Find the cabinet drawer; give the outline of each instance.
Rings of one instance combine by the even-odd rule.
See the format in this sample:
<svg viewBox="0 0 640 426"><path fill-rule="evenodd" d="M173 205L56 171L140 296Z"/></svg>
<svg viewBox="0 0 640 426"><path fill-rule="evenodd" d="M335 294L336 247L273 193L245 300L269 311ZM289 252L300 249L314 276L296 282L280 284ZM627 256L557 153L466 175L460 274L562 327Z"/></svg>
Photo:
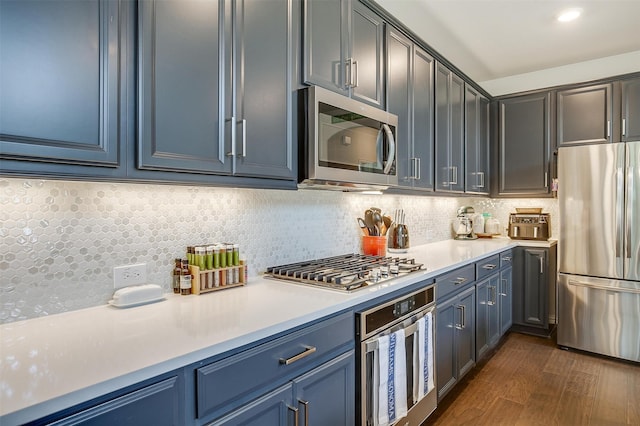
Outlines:
<svg viewBox="0 0 640 426"><path fill-rule="evenodd" d="M445 297L455 292L460 290L470 283L475 282L475 266L471 264L436 278L436 301L443 301Z"/></svg>
<svg viewBox="0 0 640 426"><path fill-rule="evenodd" d="M241 396L257 390L295 371L301 371L303 367L313 367L318 359L343 345L354 342L354 322L352 313L345 313L248 350L200 368L196 369L197 403L197 417L202 418L232 403L243 403Z"/></svg>
<svg viewBox="0 0 640 426"><path fill-rule="evenodd" d="M498 270L500 266L500 258L498 254L495 255L476 263L476 275L478 280L483 278Z"/></svg>
<svg viewBox="0 0 640 426"><path fill-rule="evenodd" d="M500 253L500 266L501 268L509 266L513 264L513 260L514 256L513 250L511 250Z"/></svg>

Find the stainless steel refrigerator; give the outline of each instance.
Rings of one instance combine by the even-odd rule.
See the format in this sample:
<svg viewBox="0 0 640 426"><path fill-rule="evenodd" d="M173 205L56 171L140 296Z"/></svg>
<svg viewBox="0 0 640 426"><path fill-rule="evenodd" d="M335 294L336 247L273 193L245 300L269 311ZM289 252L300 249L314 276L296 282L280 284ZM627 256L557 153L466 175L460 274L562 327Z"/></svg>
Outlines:
<svg viewBox="0 0 640 426"><path fill-rule="evenodd" d="M557 341L559 345L640 362L640 141L559 148L558 156L559 200L560 219L558 296L558 324Z"/></svg>

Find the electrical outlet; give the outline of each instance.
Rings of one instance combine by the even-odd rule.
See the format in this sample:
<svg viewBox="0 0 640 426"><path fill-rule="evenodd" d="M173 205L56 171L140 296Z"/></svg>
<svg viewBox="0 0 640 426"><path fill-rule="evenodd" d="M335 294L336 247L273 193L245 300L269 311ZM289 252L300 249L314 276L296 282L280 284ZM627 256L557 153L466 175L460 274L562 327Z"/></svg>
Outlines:
<svg viewBox="0 0 640 426"><path fill-rule="evenodd" d="M139 263L141 264L136 264L114 267L113 269L114 289L118 289L124 287L143 284L147 283L146 263Z"/></svg>

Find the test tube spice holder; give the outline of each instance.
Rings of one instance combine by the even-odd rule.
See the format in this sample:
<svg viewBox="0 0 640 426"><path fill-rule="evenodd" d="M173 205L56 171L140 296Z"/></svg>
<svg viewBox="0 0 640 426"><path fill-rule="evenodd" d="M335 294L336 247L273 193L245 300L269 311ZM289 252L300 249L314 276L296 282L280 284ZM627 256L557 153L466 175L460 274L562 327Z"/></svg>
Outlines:
<svg viewBox="0 0 640 426"><path fill-rule="evenodd" d="M247 277L246 264L239 265L208 270L201 270L199 266L195 265L189 265L189 270L192 276L192 282L191 293L198 295L207 293L246 285Z"/></svg>

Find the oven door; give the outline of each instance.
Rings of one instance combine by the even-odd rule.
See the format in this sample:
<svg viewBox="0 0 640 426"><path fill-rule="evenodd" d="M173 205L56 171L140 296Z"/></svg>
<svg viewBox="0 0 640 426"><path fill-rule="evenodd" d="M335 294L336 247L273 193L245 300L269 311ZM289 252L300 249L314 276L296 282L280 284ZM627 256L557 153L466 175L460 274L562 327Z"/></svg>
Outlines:
<svg viewBox="0 0 640 426"><path fill-rule="evenodd" d="M361 185L395 186L398 182L396 168L396 138L397 116L346 97L318 87L310 87L308 95L308 163L307 180Z"/></svg>
<svg viewBox="0 0 640 426"><path fill-rule="evenodd" d="M369 338L361 343L360 372L362 393L360 402L361 426L377 426L378 394L377 383L374 379L379 361L378 339L383 335L392 333L403 328L405 333L405 357L407 407L408 411L406 416L395 421L391 424L415 426L421 425L424 421L437 407L437 393L435 387L436 380L435 373L435 308L432 306L417 313L404 321ZM420 345L418 339L423 338L418 335L418 320L424 317L430 312L431 333L428 334L431 346L423 362L420 361L419 352ZM423 378L428 381L427 375L431 374L431 385L425 395L421 396L418 387L420 382L418 369L430 366Z"/></svg>

